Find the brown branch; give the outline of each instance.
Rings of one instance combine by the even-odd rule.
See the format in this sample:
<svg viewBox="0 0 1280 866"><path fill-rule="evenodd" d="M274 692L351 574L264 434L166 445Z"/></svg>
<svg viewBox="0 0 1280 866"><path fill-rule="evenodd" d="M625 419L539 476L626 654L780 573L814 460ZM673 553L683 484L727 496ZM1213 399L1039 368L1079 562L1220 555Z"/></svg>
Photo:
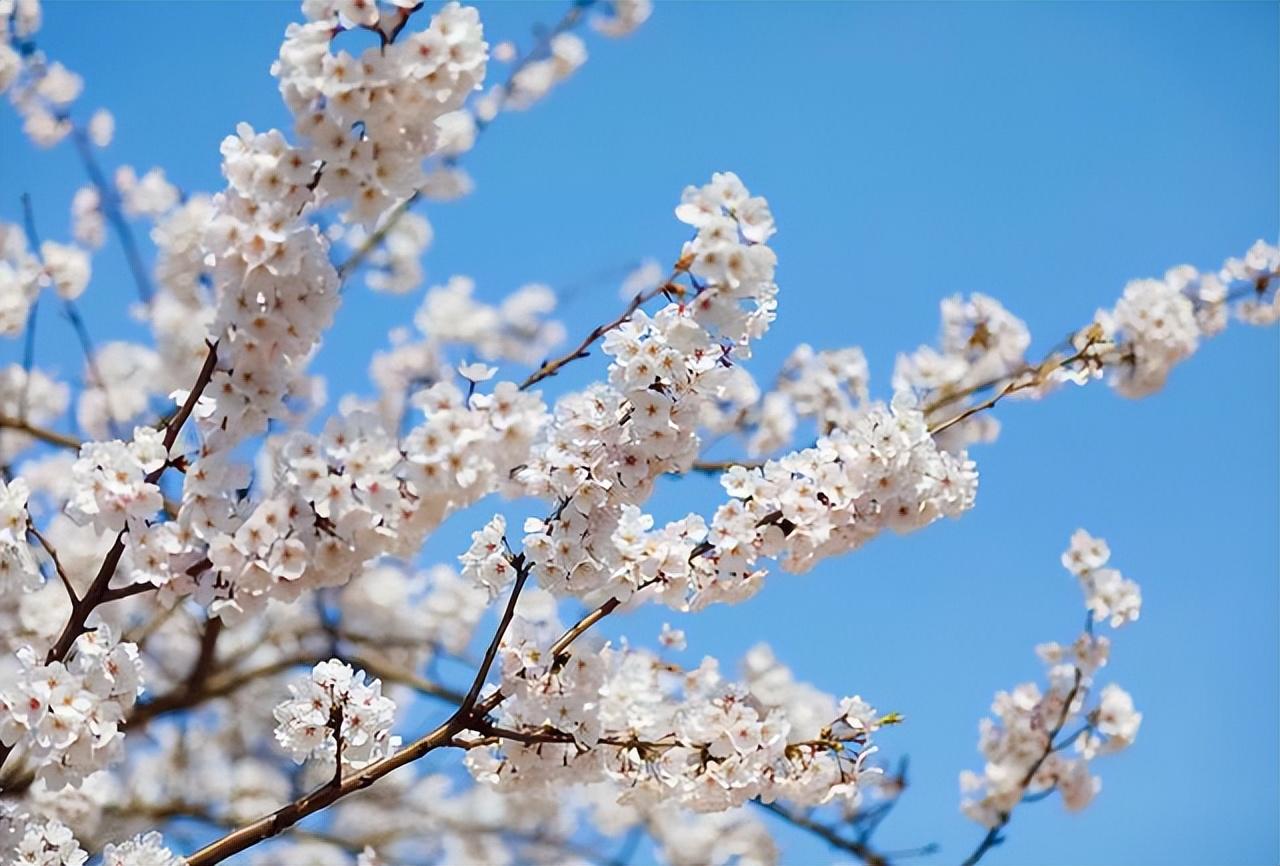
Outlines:
<svg viewBox="0 0 1280 866"><path fill-rule="evenodd" d="M38 426L20 418L15 418L0 414L0 428L9 429L27 434L37 439L59 447L78 451L82 444L81 440L66 434Z"/></svg>
<svg viewBox="0 0 1280 866"><path fill-rule="evenodd" d="M79 604L80 600L59 558L55 548L28 517L28 532L34 536L51 559L56 572L62 583L73 606Z"/></svg>
<svg viewBox="0 0 1280 866"><path fill-rule="evenodd" d="M171 712L190 708L215 699L227 696L256 680L281 673L295 667L314 663L315 659L311 654L298 653L280 658L250 669L238 671L226 671L208 676L200 690L190 694L183 686L145 703L139 703L122 727L127 731L144 725L154 718Z"/></svg>
<svg viewBox="0 0 1280 866"><path fill-rule="evenodd" d="M702 460L696 461L692 464L690 471L712 474L722 473L736 466L740 466L749 469L755 469L762 468L767 461L760 459L735 459L730 460L706 461Z"/></svg>
<svg viewBox="0 0 1280 866"><path fill-rule="evenodd" d="M362 668L368 673L384 681L403 685L413 689L423 695L461 706L467 698L463 693L420 676L410 671L402 671L383 664L379 661L365 656L347 656L346 661L354 667Z"/></svg>
<svg viewBox="0 0 1280 866"><path fill-rule="evenodd" d="M490 642L469 690L455 715L464 721L470 721L470 713L474 707L500 647L501 641L514 617L519 596L530 574L530 566L527 566L522 555L512 558L512 563L517 569L515 581L505 610L493 637Z"/></svg>
<svg viewBox="0 0 1280 866"><path fill-rule="evenodd" d="M457 712L442 724L398 752L372 764L336 783L332 782L256 821L223 836L188 857L187 866L211 866L285 831L306 817L324 809L343 797L368 787L384 776L425 756L442 747L459 746L456 736L501 704L507 698L500 689L474 704L467 713ZM552 645L551 654L558 659L581 634L620 606L621 600L613 597L585 616L569 629ZM512 612L514 605L509 604L507 612ZM472 691L479 693L473 682Z"/></svg>
<svg viewBox="0 0 1280 866"><path fill-rule="evenodd" d="M813 834L834 847L852 854L868 866L888 866L889 862L884 856L859 840L846 838L834 828L814 820L806 815L793 812L776 802L767 803L755 799L755 804L796 827Z"/></svg>
<svg viewBox="0 0 1280 866"><path fill-rule="evenodd" d="M688 267L688 263L682 260L675 267L669 276L660 285L634 296L624 311L612 321L594 328L576 347L560 357L547 360L533 373L520 384L520 390L526 390L541 381L558 373L561 368L575 360L589 356L589 348L607 333L625 323L642 305L660 294L672 292L684 292L682 288L674 284L673 280Z"/></svg>
<svg viewBox="0 0 1280 866"><path fill-rule="evenodd" d="M936 435L974 415L992 408L1008 395L1045 384L1053 371L1069 365L1085 358L1096 343L1094 339L1088 339L1084 346L1070 356L1063 358L1052 354L1032 370L1031 374L1019 373L1014 375L994 394L986 400L968 407L944 422L930 425L929 434Z"/></svg>

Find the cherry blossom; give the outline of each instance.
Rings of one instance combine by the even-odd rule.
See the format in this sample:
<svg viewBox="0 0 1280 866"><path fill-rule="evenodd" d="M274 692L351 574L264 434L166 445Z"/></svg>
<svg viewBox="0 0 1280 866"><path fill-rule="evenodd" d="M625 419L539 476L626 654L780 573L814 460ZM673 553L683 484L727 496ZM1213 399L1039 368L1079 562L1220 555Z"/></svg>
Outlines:
<svg viewBox="0 0 1280 866"><path fill-rule="evenodd" d="M671 248L631 269L613 309L582 335L559 322L566 299L546 283L517 281L513 291L453 272L426 277L445 203L472 192L475 151L502 113L569 96L598 37L630 35L655 11L649 0L576 3L527 43L505 33L491 52L478 10L455 3L304 0L270 67L289 117L284 130L237 124L219 144L222 190L181 190L160 167L104 166L116 119L79 103L86 82L36 44L42 17L36 0L0 0L0 83L33 146L74 148L88 177L60 211L71 215L70 240L39 240L29 205L22 225L0 224L0 337L34 342L36 311L56 302L72 322L83 354L68 372L29 356L0 370L0 558L0 860L29 864L164 866L245 863L602 862L605 843L627 852L644 838L667 864L774 864L780 857L765 812L871 864L888 862L870 836L908 784L885 763L904 715L878 710L847 681L833 694L805 681L765 642L750 647L737 669L704 653L696 614L711 605L747 603L774 570L799 575L888 533L909 534L974 508L980 472L969 449L997 440L996 404L1106 379L1126 398L1154 394L1211 336L1280 320L1280 250L1263 240L1208 271L1187 263L1119 287L1117 298L1040 356L1028 324L986 293L955 294L942 301L937 341L900 354L882 390L861 347L798 344L773 371L756 355L780 310L774 209L736 173L720 170L672 194ZM962 774L963 812L989 830L975 855L996 844L1021 802L1057 792L1068 810L1084 809L1100 792L1093 761L1134 744L1143 715L1119 685L1097 685L1117 628L1139 619L1142 591L1111 564L1107 543L1079 530L1061 560L1083 591L1086 627L1072 642L1038 645L1047 676L998 693L980 732L981 770ZM311 367L332 332L372 303L406 305L368 365L368 388L339 394ZM118 242L138 289L134 334L93 340L74 304L96 279L93 254ZM712 508L670 510L666 487L695 471L716 476ZM652 650L623 636L626 611L660 603L670 621L646 627ZM159 831L199 826L202 849ZM745 450L746 458L709 459L719 447ZM418 761L432 753L453 754L453 766ZM286 832L309 818L317 839Z"/></svg>
<svg viewBox="0 0 1280 866"><path fill-rule="evenodd" d="M354 672L349 666L335 660L316 664L309 677L290 685L291 699L277 705L273 713L277 721L276 740L298 762L317 754L332 758L336 753L344 766L359 768L394 751L399 740L388 733L395 716L395 703L381 694L381 684L378 680L366 681L364 672Z"/></svg>

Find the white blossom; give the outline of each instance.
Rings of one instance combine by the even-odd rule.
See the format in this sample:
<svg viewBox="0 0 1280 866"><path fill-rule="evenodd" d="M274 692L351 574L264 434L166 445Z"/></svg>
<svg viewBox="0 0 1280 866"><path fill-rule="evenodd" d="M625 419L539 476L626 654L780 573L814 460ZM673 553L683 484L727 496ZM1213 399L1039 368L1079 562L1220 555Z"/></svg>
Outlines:
<svg viewBox="0 0 1280 866"><path fill-rule="evenodd" d="M312 756L322 756L331 760L340 745L342 765L358 769L394 752L400 740L389 733L396 711L394 702L381 694L381 680L367 681L363 671L357 672L337 659L316 664L309 676L288 685L291 698L275 706L274 716L278 724L275 731L276 740L299 763Z"/></svg>

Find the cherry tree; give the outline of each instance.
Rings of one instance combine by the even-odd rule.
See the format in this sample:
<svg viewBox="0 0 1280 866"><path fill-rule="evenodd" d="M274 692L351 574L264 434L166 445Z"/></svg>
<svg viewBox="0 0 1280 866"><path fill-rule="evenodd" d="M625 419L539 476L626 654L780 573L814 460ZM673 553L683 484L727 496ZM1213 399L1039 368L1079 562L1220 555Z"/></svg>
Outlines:
<svg viewBox="0 0 1280 866"><path fill-rule="evenodd" d="M778 372L752 368L752 352L780 311L769 201L727 169L670 192L686 242L627 278L626 301L580 335L556 321L556 293L534 283L488 305L464 276L427 289L413 324L370 360L371 392L327 401L309 364L351 292L420 293L431 227L420 207L468 195L467 156L506 112L530 110L587 61L587 39L624 38L651 15L648 0L574 3L522 50L487 33L476 8L400 0L305 0L271 67L294 123L290 130L235 128L219 149L225 188L212 194L179 191L161 170L102 165L114 118L79 106L81 77L42 51L38 0L0 0L0 84L34 146L75 148L86 176L71 202L72 237L41 238L32 200L21 224L0 224L0 333L25 347L24 362L0 369L0 851L6 864L105 864L570 862L623 865L641 845L668 864L775 863L779 852L764 820L770 814L868 864L891 864L929 851L884 851L874 831L908 788L901 743L884 736L910 708L875 708L873 695L827 694L800 679L763 643L739 661L678 665L670 655L690 642L680 629L606 642L593 630L601 621L650 604L684 612L749 602L774 571L801 573L887 533L908 534L966 514L978 496L978 466L967 449L998 439L993 411L1006 400L1049 399L1060 389L1109 386L1126 399L1158 392L1173 369L1226 329L1275 323L1280 249L1263 241L1117 288L1116 300L1043 356L1030 356L1029 328L992 296L945 298L937 342L901 354L886 393L876 399L861 349L796 347ZM1135 743L1143 716L1122 686L1102 681L1114 633L1140 619L1141 589L1112 565L1108 542L1066 525L1061 565L1082 587L1082 630L1036 647L1046 677L997 692L972 767L960 773L960 807L975 823L973 864L1000 841L1023 804L1054 795L1068 811L1089 806L1107 756ZM92 282L93 254L110 241L124 249L149 342L95 343L76 303ZM664 480L692 472L718 476L724 495L715 509L661 522L645 507ZM40 310L57 305L83 352L83 379L64 382L32 357ZM453 513L486 509L450 562L422 563L421 547ZM565 366L592 367L596 381L581 389L556 387ZM737 442L740 459L706 459L711 440ZM337 36L365 30L372 43L353 54Z"/></svg>

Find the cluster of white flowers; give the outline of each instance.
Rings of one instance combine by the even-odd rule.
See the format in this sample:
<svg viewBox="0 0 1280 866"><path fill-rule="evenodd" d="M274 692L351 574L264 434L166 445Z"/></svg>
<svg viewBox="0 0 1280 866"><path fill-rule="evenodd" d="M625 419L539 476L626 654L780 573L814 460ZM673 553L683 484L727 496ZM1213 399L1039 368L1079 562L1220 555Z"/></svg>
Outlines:
<svg viewBox="0 0 1280 866"><path fill-rule="evenodd" d="M0 860L9 866L82 866L89 860L89 853L82 848L69 826L57 818L34 812L26 812L10 803L0 804ZM185 862L167 848L161 835L155 831L137 835L128 841L106 845L102 853L101 866L181 866ZM77 792L69 789L60 793L63 798L75 799Z"/></svg>
<svg viewBox="0 0 1280 866"><path fill-rule="evenodd" d="M924 403L940 400L945 401L952 396L1014 374L1026 368L1026 355L1031 339L1028 327L993 298L976 293L968 297L954 296L941 301L941 331L938 347L922 346L912 353L898 356L893 377L894 391L912 390ZM994 440L999 430L998 422L988 416L969 418L961 425L947 434L946 443L961 446L968 443Z"/></svg>
<svg viewBox="0 0 1280 866"><path fill-rule="evenodd" d="M76 406L77 423L92 438L108 438L115 428L152 417L149 412L162 357L145 345L113 340L95 350L91 364L86 362L89 374Z"/></svg>
<svg viewBox="0 0 1280 866"><path fill-rule="evenodd" d="M790 443L797 427L797 418L813 419L821 433L825 434L850 425L856 417L857 411L869 398L869 368L863 351L858 347L817 351L807 344L800 344L784 362L775 388L759 398L758 410L749 425L755 428L746 444L750 455L769 454Z"/></svg>
<svg viewBox="0 0 1280 866"><path fill-rule="evenodd" d="M1085 596L1085 603L1096 621L1109 620L1110 627L1117 628L1140 617L1141 593L1137 582L1124 578L1118 570L1105 567L1110 557L1110 549L1104 540L1095 538L1081 528L1072 535L1069 549L1061 556L1064 567L1078 577Z"/></svg>
<svg viewBox="0 0 1280 866"><path fill-rule="evenodd" d="M692 563L690 606L696 608L713 601L737 599L755 592L764 573L756 564L763 557L777 558L786 570L802 574L823 559L856 549L887 528L905 534L943 517L957 517L974 505L978 478L976 468L964 455L941 451L927 430L923 415L904 394L892 406L870 403L857 414L850 427L820 438L816 445L771 461L758 470L735 466L722 476L721 483L732 499L718 508L707 531L708 549Z"/></svg>
<svg viewBox="0 0 1280 866"><path fill-rule="evenodd" d="M1070 647L1051 642L1037 647L1037 653L1049 667L1047 691L1030 682L997 694L991 710L996 718L981 720L979 747L987 762L982 774L966 771L961 774L962 810L972 819L988 827L1001 827L1024 796L1058 790L1067 809L1077 811L1090 803L1102 784L1089 770L1092 758L1121 750L1133 743L1142 718L1128 693L1113 683L1103 688L1093 709L1087 707L1095 673L1108 662L1111 640L1088 629ZM1110 554L1106 543L1079 529L1062 557L1064 564L1083 579L1101 569ZM1126 618L1137 619L1137 585L1125 580L1127 601L1133 605L1112 618L1112 626L1122 625ZM1102 620L1094 599L1088 598L1090 614ZM1074 756L1065 751L1072 745Z"/></svg>
<svg viewBox="0 0 1280 866"><path fill-rule="evenodd" d="M161 835L157 832L151 831L124 842L107 845L103 852L102 866L182 866L184 861L167 848Z"/></svg>
<svg viewBox="0 0 1280 866"><path fill-rule="evenodd" d="M1113 369L1112 382L1118 393L1130 397L1145 397L1161 389L1173 367L1196 351L1201 338L1216 334L1226 327L1230 300L1238 299L1237 313L1244 322L1267 325L1280 318L1280 303L1277 299L1276 278L1280 271L1280 249L1259 239L1241 259L1229 259L1217 273L1203 273L1186 264L1169 270L1163 279L1141 279L1130 282L1112 311L1100 310L1095 319L1107 341L1094 355L1092 360Z"/></svg>
<svg viewBox="0 0 1280 866"><path fill-rule="evenodd" d="M278 723L275 732L276 740L299 763L315 755L331 760L340 746L343 766L359 768L394 752L400 739L391 735L390 730L395 718L395 702L382 695L380 680L366 681L364 671L357 672L337 659L317 664L307 677L290 684L289 689L292 698L277 705L273 713Z"/></svg>
<svg viewBox="0 0 1280 866"><path fill-rule="evenodd" d="M454 276L444 285L430 288L414 318L415 325L431 340L465 346L481 359L488 361L504 360L527 364L540 363L548 350L564 338L564 328L560 322L544 318L554 310L556 303L555 293L543 284L524 285L506 297L497 307L473 299L474 281L464 276Z"/></svg>
<svg viewBox="0 0 1280 866"><path fill-rule="evenodd" d="M147 221L156 248L155 293L135 314L152 328L155 347L111 341L92 353L75 406L76 438L41 429L69 409L69 389L33 367L0 369L0 460L20 473L0 491L0 740L36 779L19 801L31 814L0 804L0 861L83 866L91 849L146 828L155 814L247 824L306 790L394 754L396 706L381 681L459 702L437 664L465 661L485 612L518 576L522 594L498 646L498 690L451 718L476 784L458 793L446 777L399 774L336 804L324 827L340 840L375 839L358 857L360 866L397 860L396 839L431 839L415 849L442 862L563 862L585 813L609 836L643 830L670 864L774 863L778 854L766 830L739 809L751 800L855 813L882 773L870 763L873 734L900 718L798 681L765 644L752 648L736 683L710 658L691 670L671 660L689 644L683 630L663 625L659 653L582 638L595 617L652 600L683 611L747 598L761 588L768 559L801 573L886 531L910 532L973 507L978 476L962 447L996 433L986 415L940 424L1010 382L1026 397L1109 370L1124 394L1147 394L1232 315L1260 324L1277 320L1280 249L1261 242L1214 274L1184 266L1127 287L1120 302L1077 336L1075 360L1029 365L1027 326L984 294L944 300L939 344L898 358L891 403L871 402L867 360L861 349L797 347L766 392L742 365L777 313L770 205L729 172L684 190L675 216L695 231L668 272L651 263L626 280L627 311L560 359L543 360L564 335L552 289L535 282L488 303L462 275L427 290L413 321L372 364L377 398L344 395L328 424L314 414L328 397L308 368L339 305L341 282L362 266L373 290L405 295L422 283L432 224L408 210L418 199L447 200L471 189L459 161L498 112L533 105L582 67L588 51L571 27L582 19L610 37L630 33L651 15L651 0L579 3L519 61L512 42L494 49L510 80L481 92L489 52L476 10L450 2L416 32L414 0L302 0L305 23L290 25L273 68L298 139L241 124L222 144L224 192L186 197L160 170L100 172L71 201L73 243L37 243L18 226L0 225L0 335L20 336L42 289L74 310L109 222ZM1056 790L1076 809L1098 790L1088 762L1133 742L1142 719L1126 691L1109 684L1088 701L1111 644L1093 625L1137 620L1141 592L1111 567L1106 544L1079 531L1062 562L1080 579L1091 621L1072 646L1040 645L1050 683L999 694L981 735L985 773L964 775L967 814L997 828L1026 794ZM70 114L83 82L35 49L36 0L0 0L0 77L34 142L107 146L115 126L105 111L78 125ZM784 456L724 472L718 510L660 524L644 509L662 476L700 469L704 439L749 429L748 453ZM513 552L500 513L474 533L460 566L413 570L425 540L448 516L492 494L537 497L551 513L524 521ZM608 357L607 380L561 396L550 413L534 386L596 349ZM166 427L143 427L162 394L182 406L206 357L216 362L184 437L166 447ZM104 866L180 866L158 833L144 833L102 850ZM351 863L345 847L316 839L264 848L261 862ZM566 632L557 611L565 595L599 607ZM540 365L524 384L497 380L491 363ZM148 737L121 762L125 726L146 725ZM11 461L39 438L69 453ZM179 502L166 501L160 474L183 474ZM309 813L306 800L271 824L271 836ZM256 748L273 723L281 755ZM374 36L379 44L354 54L337 46ZM287 672L331 656L287 688ZM28 499L43 535L28 541ZM56 635L89 627L67 651ZM40 572L55 563L72 592ZM144 673L155 694L135 707ZM261 435L255 463L242 445Z"/></svg>
<svg viewBox="0 0 1280 866"><path fill-rule="evenodd" d="M55 789L65 784L78 785L88 775L120 757L124 735L119 728L142 688L140 659L135 644L117 641L110 627L102 626L77 638L67 662L40 663L31 647L22 647L13 658L17 666L0 672L0 742L7 746L21 745L38 776Z"/></svg>
<svg viewBox="0 0 1280 866"><path fill-rule="evenodd" d="M41 243L37 254L30 249L24 229L14 224L0 223L0 335L11 337L21 334L31 308L43 287L49 287L63 300L75 300L83 293L90 280L91 268L89 254L78 246L47 241Z"/></svg>
<svg viewBox="0 0 1280 866"><path fill-rule="evenodd" d="M1228 292L1242 289L1248 292L1236 309L1238 317L1246 323L1265 326L1280 322L1280 286L1277 278L1280 274L1280 247L1258 239L1242 257L1228 259L1224 264L1219 276Z"/></svg>
<svg viewBox="0 0 1280 866"><path fill-rule="evenodd" d="M775 232L765 199L752 197L735 174L719 173L707 186L686 188L676 216L699 229L695 239L685 244L678 269L689 274L693 297L669 304L652 316L640 311L604 335L603 351L610 356L609 381L559 399L550 430L518 477L531 493L564 505L552 519L527 522L524 548L536 564L543 585L557 592L586 596L611 585L618 589L639 585L615 541L625 514L648 498L659 475L687 471L699 453L698 425L731 381L735 361L750 356L750 341L762 335L774 317L777 287L773 280L776 256L764 242Z"/></svg>
<svg viewBox="0 0 1280 866"><path fill-rule="evenodd" d="M88 853L82 849L69 828L57 819L44 819L22 811L10 803L2 803L0 807L0 860L13 866L82 866L88 861Z"/></svg>
<svg viewBox="0 0 1280 866"><path fill-rule="evenodd" d="M553 88L573 75L588 59L586 46L582 39L571 32L565 31L554 34L546 46L545 56L534 56L519 66L511 77L509 84L496 86L476 103L476 113L481 122L490 122L499 111L507 109L526 110L548 95Z"/></svg>
<svg viewBox="0 0 1280 866"><path fill-rule="evenodd" d="M126 165L118 168L115 174L115 186L124 214L130 217L144 216L154 218L163 216L178 205L181 197L178 189L168 181L163 170L159 168L152 168L139 178L133 168Z"/></svg>
<svg viewBox="0 0 1280 866"><path fill-rule="evenodd" d="M161 431L148 427L137 427L132 442L116 440L84 443L72 470L74 497L67 506L67 514L80 525L91 525L98 531L120 532L126 528L142 530L146 520L160 511L164 504L160 489L148 476L164 466L168 458Z"/></svg>
<svg viewBox="0 0 1280 866"><path fill-rule="evenodd" d="M50 62L43 52L25 47L20 51L10 44L9 24L15 25L11 36L28 43L39 29L40 21L39 4L29 0L6 3L16 14L12 16L0 6L0 46L0 91L6 91L13 106L23 121L23 132L36 147L49 148L63 140L74 128L68 116L69 109L82 93L84 83L82 78L59 62Z"/></svg>
<svg viewBox="0 0 1280 866"><path fill-rule="evenodd" d="M158 289L148 308L155 355L159 361L146 379L162 395L190 387L208 351L206 341L211 333L217 310L207 296L206 285L213 283L203 243L205 225L213 218L213 199L206 195L193 195L156 221L150 236L156 247L155 279Z"/></svg>
<svg viewBox="0 0 1280 866"><path fill-rule="evenodd" d="M1127 359L1114 379L1117 391L1125 396L1142 397L1160 390L1173 366L1193 353L1198 347L1200 332L1195 313L1195 304L1178 287L1163 280L1143 279L1130 282L1112 312L1100 314L1099 320L1106 334L1118 336Z"/></svg>
<svg viewBox="0 0 1280 866"><path fill-rule="evenodd" d="M494 598L516 578L517 568L512 559L505 536L506 522L502 515L495 515L483 528L472 533L472 542L468 550L459 558L462 565L462 575L486 590L489 598Z"/></svg>
<svg viewBox="0 0 1280 866"><path fill-rule="evenodd" d="M224 335L219 344L220 367L209 389L216 408L203 420L205 431L223 448L264 431L270 418L280 415L285 399L306 390L301 375L322 331L330 325L338 303L339 276L329 261L327 244L316 228L298 219L299 213L315 199L310 185L316 171L309 154L289 146L278 131L257 134L246 123L222 143L223 169L230 187L214 198L214 215L205 228L203 244L213 266L213 279L219 299L213 335Z"/></svg>
<svg viewBox="0 0 1280 866"><path fill-rule="evenodd" d="M384 230L381 244L368 253L366 259L365 282L372 290L394 294L406 294L416 290L422 283L424 275L422 258L433 240L434 232L426 217L409 211L398 214L393 210L380 221L379 228ZM329 231L331 241L340 235L345 243L355 250L361 249L370 242L371 234L358 224L346 228L336 223Z"/></svg>
<svg viewBox="0 0 1280 866"><path fill-rule="evenodd" d="M537 395L523 394L511 383L500 383L492 393L464 395L451 383L440 383L417 395L427 418L399 443L372 414L356 411L330 420L322 437L298 432L281 437L273 449L272 487L267 497L248 511L226 492L241 486L220 462L205 457L186 475L181 515L197 535L210 541L209 554L219 578L202 586L217 613L238 615L259 607L270 596L292 600L304 589L344 584L364 563L382 554L413 555L424 537L449 514L494 491L515 488L509 474L522 463L545 419L545 409Z"/></svg>
<svg viewBox="0 0 1280 866"><path fill-rule="evenodd" d="M297 131L311 143L306 164L309 182L314 160L321 163L316 189L321 202L344 199L353 202L352 216L370 226L389 208L413 195L425 182L421 163L438 148L437 119L457 109L484 78L488 49L476 9L449 2L437 12L427 29L399 36L411 11L400 9L395 20L381 17L376 3L309 0L303 6L308 22L290 25L272 73L279 78L282 96L297 120ZM364 50L358 57L344 51L333 52L331 44L343 18L361 27L391 27L383 33L383 45Z"/></svg>
<svg viewBox="0 0 1280 866"><path fill-rule="evenodd" d="M793 725L788 710L800 700L769 704L746 685L725 680L713 658L686 673L646 652L627 648L575 651L567 661L548 655L542 647L549 623L518 618L501 649L504 701L496 712L502 729L512 732L499 747L469 752L467 762L474 776L503 790L608 780L618 785L621 803L653 809L666 801L700 812L719 812L758 798L768 802L781 799L803 805L857 801L864 776L878 772L863 764L873 749L867 743L881 723L874 710L856 697L839 702L820 694L816 705L833 709L825 721L811 725L812 705L800 709L800 726Z"/></svg>
<svg viewBox="0 0 1280 866"><path fill-rule="evenodd" d="M75 246L46 241L40 245L40 260L43 266L42 281L52 286L58 296L66 300L74 300L84 292L90 280L91 268L88 254L83 250Z"/></svg>
<svg viewBox="0 0 1280 866"><path fill-rule="evenodd" d="M72 234L75 241L87 249L100 249L105 241L105 219L102 207L101 195L95 186L89 185L78 189L73 197L71 206Z"/></svg>
<svg viewBox="0 0 1280 866"><path fill-rule="evenodd" d="M37 257L30 252L25 234L21 226L0 222L0 334L7 337L13 337L21 334L26 324L30 307L40 292L41 266Z"/></svg>
<svg viewBox="0 0 1280 866"><path fill-rule="evenodd" d="M605 12L593 18L592 25L598 32L611 37L622 37L632 33L650 17L653 8L651 0L609 0L604 6Z"/></svg>
<svg viewBox="0 0 1280 866"><path fill-rule="evenodd" d="M370 652L393 660L405 670L414 670L431 659L434 650L460 656L466 649L490 601L489 595L447 565L436 565L424 571L414 573L388 563L382 563L368 569L344 587L340 597L344 628L349 635L368 641Z"/></svg>
<svg viewBox="0 0 1280 866"><path fill-rule="evenodd" d="M28 523L27 501L30 493L27 483L20 478L7 483L0 481L0 597L35 591L43 582L35 556L26 538Z"/></svg>

